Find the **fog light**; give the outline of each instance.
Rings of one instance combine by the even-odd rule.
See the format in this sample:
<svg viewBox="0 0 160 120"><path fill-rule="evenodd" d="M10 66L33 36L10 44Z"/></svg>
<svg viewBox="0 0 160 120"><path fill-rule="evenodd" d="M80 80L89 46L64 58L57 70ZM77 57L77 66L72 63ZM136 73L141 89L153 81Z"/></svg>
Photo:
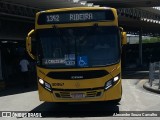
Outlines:
<svg viewBox="0 0 160 120"><path fill-rule="evenodd" d="M39 83L43 85L44 84L44 80L40 79L39 78Z"/></svg>

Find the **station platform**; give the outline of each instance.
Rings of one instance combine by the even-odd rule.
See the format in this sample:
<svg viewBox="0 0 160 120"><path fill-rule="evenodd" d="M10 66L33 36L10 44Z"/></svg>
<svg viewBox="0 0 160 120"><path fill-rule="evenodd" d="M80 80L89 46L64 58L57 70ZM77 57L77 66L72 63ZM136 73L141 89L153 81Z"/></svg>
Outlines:
<svg viewBox="0 0 160 120"><path fill-rule="evenodd" d="M154 80L151 87L148 81L144 83L143 88L144 88L149 91L160 94L160 89L158 89L159 87L159 80L155 80L155 82Z"/></svg>
<svg viewBox="0 0 160 120"><path fill-rule="evenodd" d="M149 79L149 71L146 70L148 69L140 68L138 69L127 69L122 72L123 73L122 78L123 79L145 79L146 80L144 84L143 83L143 87L144 89L149 91L152 92L159 94L160 94L159 83L159 79L153 81L152 86L150 86Z"/></svg>

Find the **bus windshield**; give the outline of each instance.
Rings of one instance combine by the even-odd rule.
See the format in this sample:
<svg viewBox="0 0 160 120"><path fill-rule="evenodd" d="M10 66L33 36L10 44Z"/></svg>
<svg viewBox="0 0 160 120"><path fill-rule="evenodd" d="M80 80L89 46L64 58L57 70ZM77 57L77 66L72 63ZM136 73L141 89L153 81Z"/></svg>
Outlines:
<svg viewBox="0 0 160 120"><path fill-rule="evenodd" d="M105 66L117 63L119 61L120 57L120 41L118 27L112 26L91 26L89 27L84 27L62 28L57 28L38 30L37 34L39 46L38 49L38 54L39 58L38 58L40 65L49 68L69 68L74 67L72 68L83 67L92 67Z"/></svg>

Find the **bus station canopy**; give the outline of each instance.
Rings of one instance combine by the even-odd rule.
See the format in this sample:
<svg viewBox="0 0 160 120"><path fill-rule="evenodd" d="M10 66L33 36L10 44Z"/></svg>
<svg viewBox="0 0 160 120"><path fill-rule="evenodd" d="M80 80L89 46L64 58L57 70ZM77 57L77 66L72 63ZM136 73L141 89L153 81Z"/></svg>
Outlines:
<svg viewBox="0 0 160 120"><path fill-rule="evenodd" d="M81 3L83 2L92 3L95 5L97 5L106 6L119 8L126 7L124 8L129 7L151 7L160 6L160 0L4 0L12 3L22 4L20 5L30 6L41 9L50 9L55 8L70 7L74 7L83 6L85 5Z"/></svg>
<svg viewBox="0 0 160 120"><path fill-rule="evenodd" d="M160 6L160 0L82 0L84 1L80 0L2 0L11 4L16 4L29 7L39 9L37 10L42 10L58 8L75 7L86 6L90 4L93 6L93 5L108 6L114 7L118 9L122 9L124 8L129 10L125 10L125 15L119 14L119 23L123 28L124 26L125 30L135 32L139 31L142 28L145 34L146 33L154 33L160 35L160 30L159 32L160 24L160 11L156 9L155 9L151 7ZM138 14L146 16L147 16L150 14L149 18L144 18L148 20L145 21L140 19L134 19L133 17L129 17L134 15L132 14L137 14L136 12L129 12L127 11L132 11L132 8L139 9ZM156 22L154 22L155 19L152 20L152 15L156 18ZM140 18L144 17L142 16L138 17Z"/></svg>

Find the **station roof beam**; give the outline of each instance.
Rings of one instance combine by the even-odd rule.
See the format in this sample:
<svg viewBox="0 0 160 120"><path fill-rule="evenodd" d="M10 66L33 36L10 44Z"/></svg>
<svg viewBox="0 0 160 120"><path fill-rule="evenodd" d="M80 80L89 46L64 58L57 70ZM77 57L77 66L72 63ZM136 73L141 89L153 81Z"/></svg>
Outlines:
<svg viewBox="0 0 160 120"><path fill-rule="evenodd" d="M95 4L101 5L102 6L106 6L118 8L124 8L139 7L153 7L160 6L160 0L86 0L87 2L91 2Z"/></svg>

